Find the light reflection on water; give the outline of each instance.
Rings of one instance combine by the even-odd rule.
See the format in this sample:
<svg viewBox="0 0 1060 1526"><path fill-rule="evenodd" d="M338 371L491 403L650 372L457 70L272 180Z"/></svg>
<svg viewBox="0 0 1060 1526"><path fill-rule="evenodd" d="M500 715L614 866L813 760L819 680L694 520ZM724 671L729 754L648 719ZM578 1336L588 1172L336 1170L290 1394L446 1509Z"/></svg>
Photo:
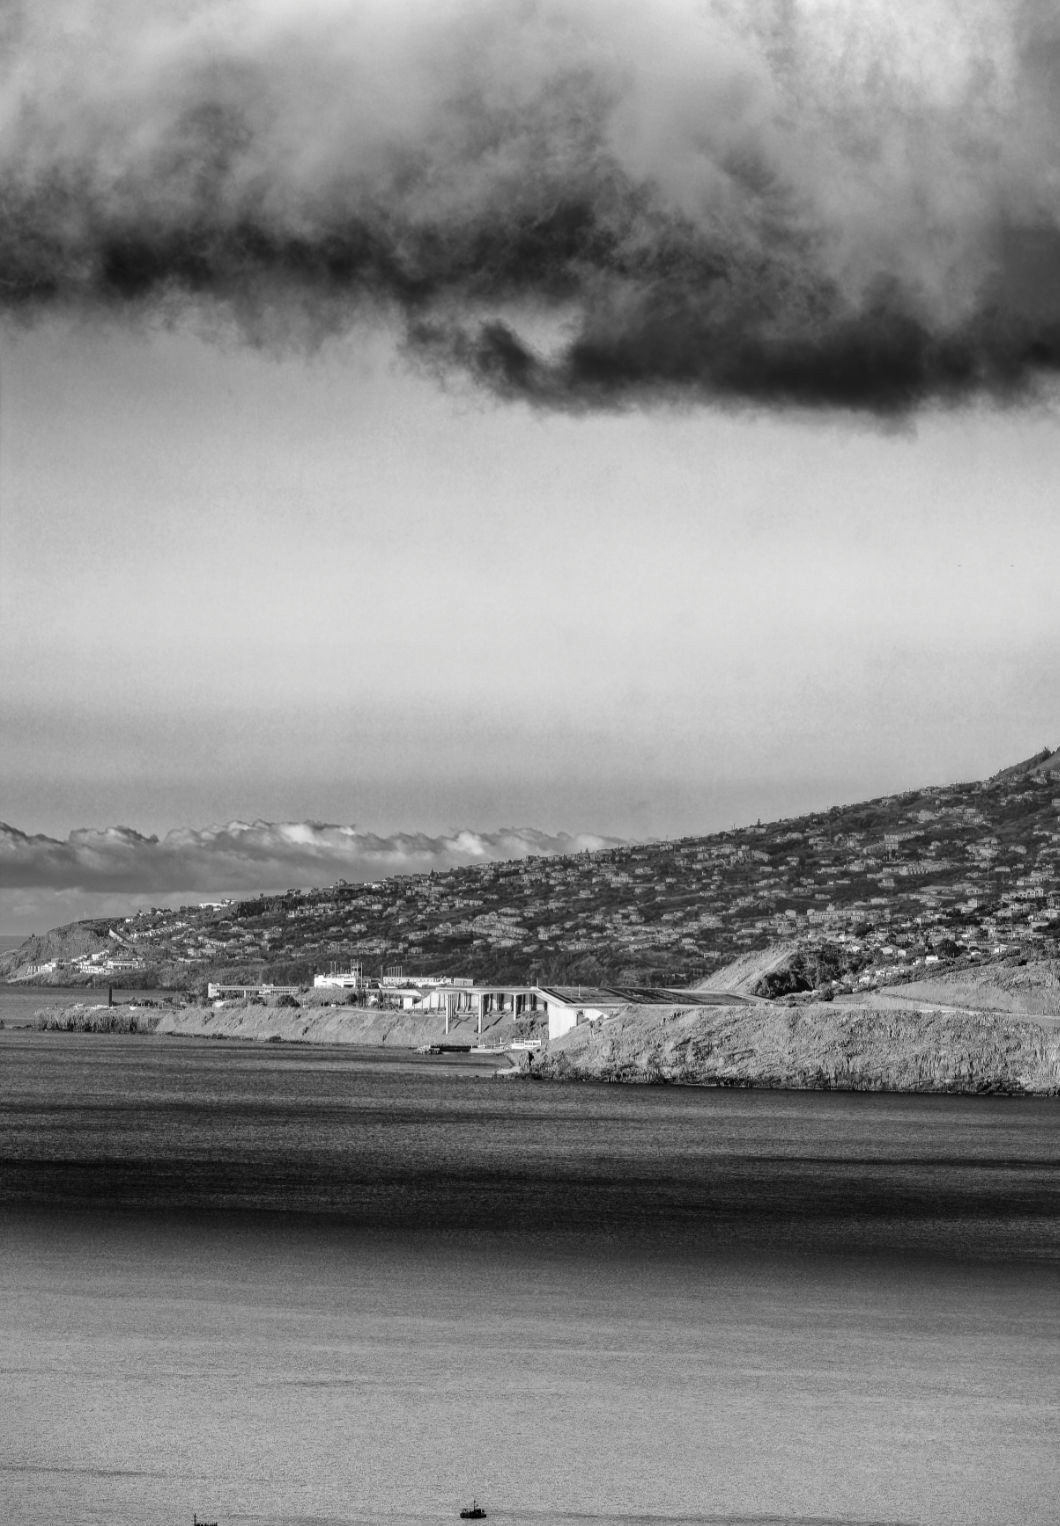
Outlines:
<svg viewBox="0 0 1060 1526"><path fill-rule="evenodd" d="M1053 1104L526 1086L461 1077L403 1060L159 1041L0 1035L0 1401L0 1498L13 1522L190 1526L192 1514L224 1523L445 1522L475 1493L493 1521L724 1522L1053 1523L1060 1374L1057 1251L1058 1110Z"/></svg>

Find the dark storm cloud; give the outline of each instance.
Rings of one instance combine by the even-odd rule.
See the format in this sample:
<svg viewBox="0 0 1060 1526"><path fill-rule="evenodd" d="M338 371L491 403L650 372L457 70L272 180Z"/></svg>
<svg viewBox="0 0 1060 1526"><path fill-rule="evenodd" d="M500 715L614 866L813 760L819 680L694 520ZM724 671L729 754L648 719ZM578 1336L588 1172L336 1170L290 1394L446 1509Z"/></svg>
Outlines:
<svg viewBox="0 0 1060 1526"><path fill-rule="evenodd" d="M587 834L548 833L528 828L510 828L492 832L459 831L434 837L423 833L399 833L384 837L343 826L312 822L280 823L235 821L219 827L175 829L161 838L124 827L74 830L65 840L26 834L0 821L0 888L144 893L195 890L254 890L269 887L322 884L341 878L365 881L396 873L413 873L517 858L581 852L616 845L619 840Z"/></svg>
<svg viewBox="0 0 1060 1526"><path fill-rule="evenodd" d="M682 0L402 0L398 4L279 0L15 6L5 12L0 137L0 295L8 311L31 317L48 310L198 318L263 345L303 347L381 316L398 327L409 352L442 375L465 374L500 397L570 411L679 401L827 407L895 415L924 402L1034 397L1060 368L1060 184L1056 181L1060 25L1047 6L1000 0L927 0L904 17L874 0Z"/></svg>

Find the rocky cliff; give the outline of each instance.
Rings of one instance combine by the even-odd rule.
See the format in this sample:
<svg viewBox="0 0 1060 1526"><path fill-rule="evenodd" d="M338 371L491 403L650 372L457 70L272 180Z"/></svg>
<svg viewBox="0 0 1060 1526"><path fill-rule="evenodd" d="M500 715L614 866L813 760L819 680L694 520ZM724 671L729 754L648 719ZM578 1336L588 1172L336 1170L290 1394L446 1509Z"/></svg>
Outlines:
<svg viewBox="0 0 1060 1526"><path fill-rule="evenodd" d="M662 1015L632 1008L596 1026L582 1025L555 1042L534 1066L536 1073L553 1079L657 1082L794 1089L836 1089L943 1093L1060 1094L1060 1027L1009 1015L899 1010L838 1010L829 1003L795 1008L762 1005L737 1009L674 1009Z"/></svg>
<svg viewBox="0 0 1060 1526"><path fill-rule="evenodd" d="M43 934L30 935L16 948L0 954L0 979L19 978L29 967L55 960L66 962L74 961L114 945L108 938L108 922L84 922L66 925ZM70 978L67 970L62 978Z"/></svg>

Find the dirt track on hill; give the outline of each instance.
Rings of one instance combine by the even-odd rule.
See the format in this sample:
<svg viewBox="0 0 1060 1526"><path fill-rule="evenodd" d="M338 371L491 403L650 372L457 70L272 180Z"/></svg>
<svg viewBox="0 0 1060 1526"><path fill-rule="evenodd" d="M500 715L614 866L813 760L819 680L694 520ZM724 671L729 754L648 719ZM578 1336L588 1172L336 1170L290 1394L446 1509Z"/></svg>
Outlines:
<svg viewBox="0 0 1060 1526"><path fill-rule="evenodd" d="M870 1008L886 1010L911 1010L919 1012L942 1012L961 1015L998 1014L1035 1022L1049 1028L1060 1028L1060 1013L1005 1009L989 1005L985 1000L973 1005L964 1005L954 1001L936 1000L921 993L920 982L909 986L900 986L837 997L834 1003L836 1008L847 1010ZM931 989L935 983L925 981L923 985Z"/></svg>
<svg viewBox="0 0 1060 1526"><path fill-rule="evenodd" d="M958 1010L1006 1012L1031 1016L1060 1017L1060 963L1053 960L1029 960L1026 964L991 964L978 969L966 969L944 972L887 989L887 993L907 1001L941 1003Z"/></svg>

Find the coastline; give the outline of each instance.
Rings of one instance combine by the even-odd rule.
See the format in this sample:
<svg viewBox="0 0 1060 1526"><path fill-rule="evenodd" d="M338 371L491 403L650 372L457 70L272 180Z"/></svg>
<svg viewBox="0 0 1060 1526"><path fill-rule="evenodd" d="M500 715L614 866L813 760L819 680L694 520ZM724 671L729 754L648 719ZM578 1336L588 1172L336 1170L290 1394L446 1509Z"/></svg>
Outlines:
<svg viewBox="0 0 1060 1526"><path fill-rule="evenodd" d="M795 1008L758 1005L733 1014L719 1008L693 1012L679 1009L649 1019L633 1008L600 1025L583 1025L551 1043L533 1069L542 1078L798 1090L836 1090L969 1095L1060 1096L1060 1029L1018 1014L947 1010L844 1008L822 1003Z"/></svg>
<svg viewBox="0 0 1060 1526"><path fill-rule="evenodd" d="M507 1078L785 1090L834 1090L937 1094L1050 1097L1060 1095L1060 1025L1014 1013L820 1004L794 1008L763 1003L738 1009L646 1009L632 1007L599 1023L583 1024L534 1053L510 1050L501 1024L491 1031L445 1034L443 1018L343 1007L191 1007L150 1012L126 1007L60 1008L51 1026L65 1031L126 1032L137 1019L140 1032L165 1037L412 1051L441 1043L498 1062L498 1073Z"/></svg>

